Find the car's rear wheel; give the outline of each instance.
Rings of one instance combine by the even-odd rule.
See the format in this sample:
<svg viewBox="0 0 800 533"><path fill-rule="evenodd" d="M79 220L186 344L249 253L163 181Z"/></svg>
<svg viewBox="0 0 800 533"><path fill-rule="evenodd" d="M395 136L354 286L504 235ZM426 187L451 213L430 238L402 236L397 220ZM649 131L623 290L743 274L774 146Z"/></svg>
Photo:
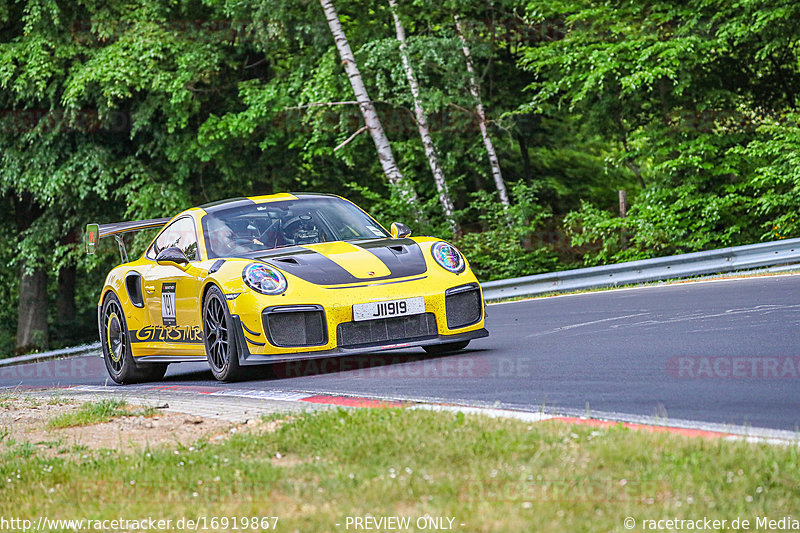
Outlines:
<svg viewBox="0 0 800 533"><path fill-rule="evenodd" d="M457 351L466 348L470 342L469 340L464 341L449 343L440 344L428 345L422 347L427 353L434 354L442 354Z"/></svg>
<svg viewBox="0 0 800 533"><path fill-rule="evenodd" d="M101 309L101 342L105 365L112 379L117 383L124 384L163 379L167 369L168 364L152 364L140 365L135 362L132 354L125 316L118 297L113 293L109 293L105 300Z"/></svg>
<svg viewBox="0 0 800 533"><path fill-rule="evenodd" d="M209 364L215 379L222 381L233 381L241 378L241 368L239 364L234 334L231 329L232 321L225 297L218 287L212 285L206 294L203 305L203 319L205 348Z"/></svg>

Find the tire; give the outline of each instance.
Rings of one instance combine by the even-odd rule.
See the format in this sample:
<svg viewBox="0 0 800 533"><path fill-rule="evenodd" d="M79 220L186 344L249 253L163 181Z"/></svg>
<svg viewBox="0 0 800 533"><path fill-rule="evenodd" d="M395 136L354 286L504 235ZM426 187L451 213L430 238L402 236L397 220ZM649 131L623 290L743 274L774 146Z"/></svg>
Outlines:
<svg viewBox="0 0 800 533"><path fill-rule="evenodd" d="M110 376L116 383L127 384L158 380L162 379L166 372L168 364L148 364L140 365L136 363L132 355L126 320L122 307L118 298L114 293L109 293L105 299L101 311L101 330L100 335L104 361Z"/></svg>
<svg viewBox="0 0 800 533"><path fill-rule="evenodd" d="M228 382L240 379L242 372L239 363L235 339L231 329L232 322L226 299L220 289L215 286L211 286L206 294L203 303L202 317L203 321L205 350L212 373L217 380Z"/></svg>
<svg viewBox="0 0 800 533"><path fill-rule="evenodd" d="M453 352L466 348L469 344L471 340L465 340L467 341L462 341L450 343L429 345L423 346L422 347L427 353L432 354L442 354L446 353Z"/></svg>

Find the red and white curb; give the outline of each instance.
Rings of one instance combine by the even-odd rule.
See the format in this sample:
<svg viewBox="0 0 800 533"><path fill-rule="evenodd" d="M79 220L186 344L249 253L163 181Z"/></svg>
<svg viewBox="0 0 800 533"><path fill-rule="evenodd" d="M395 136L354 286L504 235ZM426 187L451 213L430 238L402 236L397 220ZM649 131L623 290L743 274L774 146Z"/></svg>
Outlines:
<svg viewBox="0 0 800 533"><path fill-rule="evenodd" d="M518 420L529 423L550 422L582 425L599 428L619 427L653 433L667 433L696 438L735 440L742 440L748 442L800 446L800 432L680 420L671 420L669 426L665 423L650 423L643 417L614 413L607 414L601 413L593 417L570 416L560 414L461 404L451 404L422 399L367 397L297 391L275 390L223 389L216 387L173 385L134 385L125 387L109 386L69 386L59 389L64 391L96 393L109 393L123 396L127 394L139 396L144 394L173 393L184 395L200 395L204 397L224 397L267 401L296 402L350 408L401 408L477 415ZM22 387L17 390L46 390L39 387Z"/></svg>

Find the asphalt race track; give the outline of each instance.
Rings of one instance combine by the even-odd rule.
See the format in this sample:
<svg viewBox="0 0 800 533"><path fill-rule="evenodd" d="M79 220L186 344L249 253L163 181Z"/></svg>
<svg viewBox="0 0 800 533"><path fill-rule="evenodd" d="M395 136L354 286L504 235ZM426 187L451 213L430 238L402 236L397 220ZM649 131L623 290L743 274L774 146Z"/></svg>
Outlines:
<svg viewBox="0 0 800 533"><path fill-rule="evenodd" d="M403 399L419 399L571 414L611 415L622 419L639 416L752 426L797 431L800 421L800 275L681 284L530 300L489 306L487 325L491 336L472 342L468 349L453 355L430 357L417 349L285 364L257 369L251 381L225 385L214 381L206 365L180 364L171 366L164 384L309 392ZM103 385L108 379L99 357L71 360L67 368L64 361L0 369L0 386Z"/></svg>

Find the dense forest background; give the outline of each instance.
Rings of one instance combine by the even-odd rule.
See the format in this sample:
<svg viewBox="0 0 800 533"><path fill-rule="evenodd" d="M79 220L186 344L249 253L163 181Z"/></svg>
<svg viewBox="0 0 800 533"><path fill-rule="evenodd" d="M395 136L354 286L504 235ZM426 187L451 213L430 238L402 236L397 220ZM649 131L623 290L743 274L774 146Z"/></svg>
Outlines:
<svg viewBox="0 0 800 533"><path fill-rule="evenodd" d="M333 0L342 27L401 172L420 200L413 203L386 179L320 2L308 0L179 0L105 1L0 0L0 262L0 356L95 340L97 293L107 271L119 259L112 241L96 257L82 254L82 230L86 223L169 216L187 207L229 197L288 191L334 192L354 200L386 225L401 220L418 234L434 234L453 240L470 259L481 280L486 280L799 236L800 180L800 53L800 3L779 0L599 1L557 0L517 1ZM447 217L418 128L414 100L401 53L414 69L433 144L455 211ZM503 204L481 129L480 102L510 202ZM627 193L627 217L620 216L620 190ZM406 31L402 50L392 11Z"/></svg>

